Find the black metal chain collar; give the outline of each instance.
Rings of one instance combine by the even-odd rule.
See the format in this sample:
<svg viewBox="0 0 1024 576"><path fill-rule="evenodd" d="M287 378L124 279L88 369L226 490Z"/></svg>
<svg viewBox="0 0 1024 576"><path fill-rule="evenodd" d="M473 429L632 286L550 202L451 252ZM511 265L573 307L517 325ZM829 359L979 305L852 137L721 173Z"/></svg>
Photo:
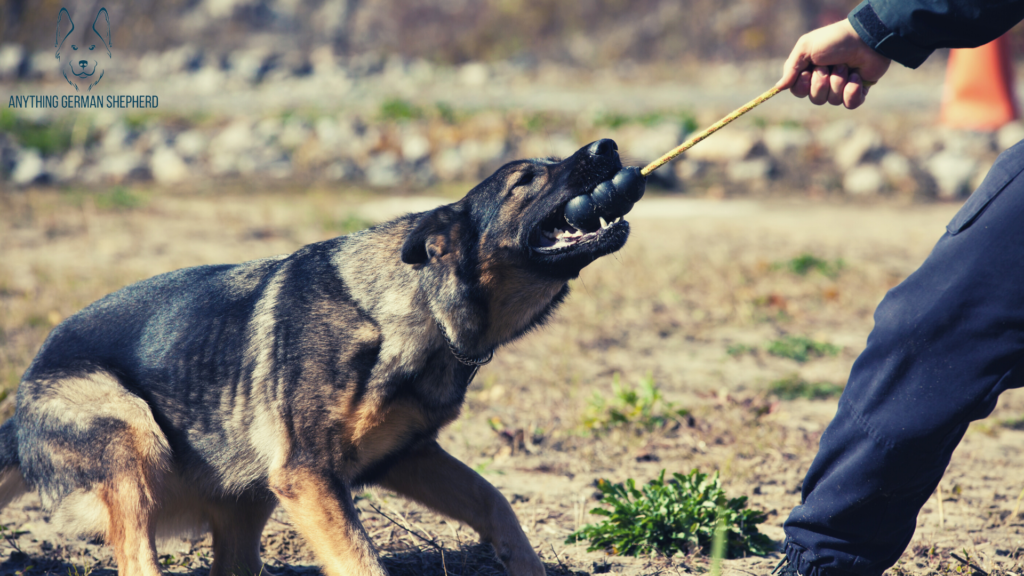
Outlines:
<svg viewBox="0 0 1024 576"><path fill-rule="evenodd" d="M474 358L464 354L459 351L449 336L441 323L435 317L435 322L442 336L446 342L452 355L462 364L476 368L486 364L492 361L494 354L493 348L486 356L478 358Z"/></svg>

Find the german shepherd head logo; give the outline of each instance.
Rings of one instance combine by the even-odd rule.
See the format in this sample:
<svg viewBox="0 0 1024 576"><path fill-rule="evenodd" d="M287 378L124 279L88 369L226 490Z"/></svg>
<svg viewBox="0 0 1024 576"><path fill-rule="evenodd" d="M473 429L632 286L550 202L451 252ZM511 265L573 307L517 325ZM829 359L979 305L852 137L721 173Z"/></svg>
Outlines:
<svg viewBox="0 0 1024 576"><path fill-rule="evenodd" d="M77 29L67 9L62 7L58 14L55 43L56 51L55 56L60 62L61 75L78 91L82 89L89 90L101 80L105 73L105 65L112 57L112 45L109 13L105 7L101 7L97 12L91 26Z"/></svg>

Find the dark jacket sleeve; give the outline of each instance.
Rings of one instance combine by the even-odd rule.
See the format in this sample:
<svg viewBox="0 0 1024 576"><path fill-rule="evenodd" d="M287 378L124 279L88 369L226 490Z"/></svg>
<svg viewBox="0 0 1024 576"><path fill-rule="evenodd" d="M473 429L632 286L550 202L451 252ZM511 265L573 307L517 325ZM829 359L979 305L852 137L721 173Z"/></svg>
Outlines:
<svg viewBox="0 0 1024 576"><path fill-rule="evenodd" d="M883 55L911 68L917 68L937 48L977 47L997 38L1024 18L1024 0L864 0L849 14L849 20L862 39L871 47Z"/></svg>

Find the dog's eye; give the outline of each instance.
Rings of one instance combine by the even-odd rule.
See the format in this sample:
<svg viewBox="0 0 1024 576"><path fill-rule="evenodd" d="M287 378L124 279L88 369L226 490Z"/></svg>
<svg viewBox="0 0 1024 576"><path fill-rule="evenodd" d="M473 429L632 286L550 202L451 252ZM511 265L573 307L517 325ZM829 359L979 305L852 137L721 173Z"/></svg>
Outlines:
<svg viewBox="0 0 1024 576"><path fill-rule="evenodd" d="M513 186L513 187L517 187L521 186L528 185L535 179L536 175L533 171L529 171L521 174L519 178Z"/></svg>

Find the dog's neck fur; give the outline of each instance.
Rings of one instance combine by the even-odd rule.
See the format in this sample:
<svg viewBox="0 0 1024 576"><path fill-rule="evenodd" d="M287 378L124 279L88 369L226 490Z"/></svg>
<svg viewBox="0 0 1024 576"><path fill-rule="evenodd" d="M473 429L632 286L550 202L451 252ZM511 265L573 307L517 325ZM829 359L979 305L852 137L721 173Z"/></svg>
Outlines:
<svg viewBox="0 0 1024 576"><path fill-rule="evenodd" d="M471 275L457 269L443 260L477 262L478 258L465 258L463 251L476 249L471 245L454 243L446 254L424 265L405 265L398 256L404 231L412 230L414 222L408 217L346 237L336 259L339 272L357 303L383 326L395 326L413 333L383 335L382 361L395 361L397 368L417 369L428 355L448 346L434 322L442 326L461 353L478 358L519 337L541 323L569 291L566 282L551 280L537 291L537 282L525 271L495 259L481 261ZM395 258L382 267L380 259L362 258L361 253L370 246L379 253L382 248L395 254ZM422 342L416 351L405 346L395 350L387 349L389 342Z"/></svg>

